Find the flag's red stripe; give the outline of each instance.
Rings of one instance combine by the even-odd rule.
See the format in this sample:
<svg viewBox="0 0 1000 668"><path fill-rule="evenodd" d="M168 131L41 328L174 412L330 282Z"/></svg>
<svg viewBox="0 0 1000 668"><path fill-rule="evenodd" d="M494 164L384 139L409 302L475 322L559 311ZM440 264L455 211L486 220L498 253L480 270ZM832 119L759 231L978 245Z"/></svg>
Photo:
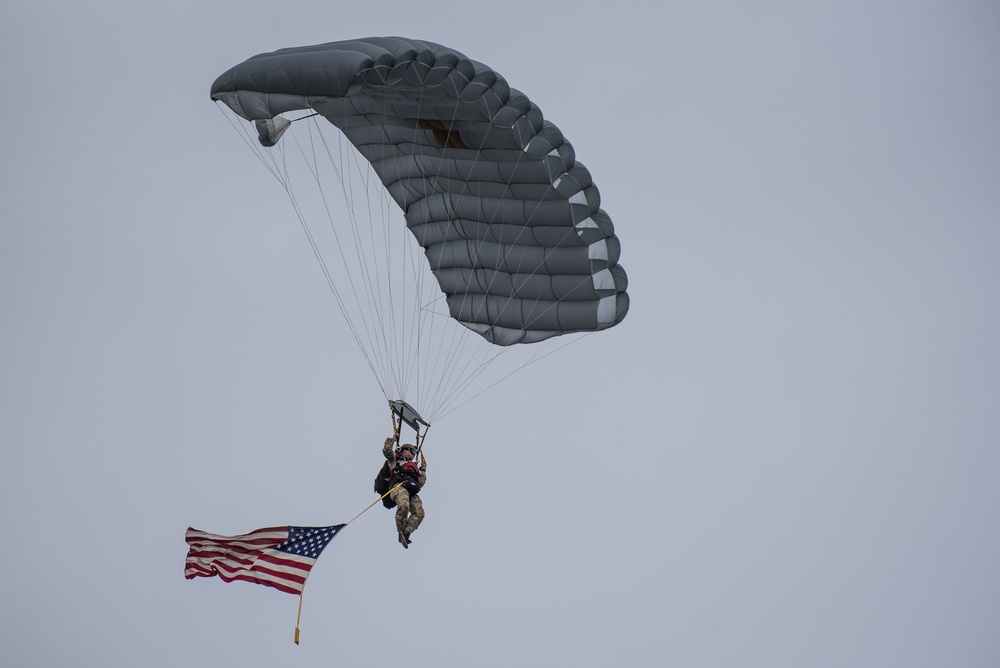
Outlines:
<svg viewBox="0 0 1000 668"><path fill-rule="evenodd" d="M232 580L241 580L272 587L284 592L294 594L299 594L303 591L303 586L294 586L278 582L262 581L252 577L237 577Z"/></svg>
<svg viewBox="0 0 1000 668"><path fill-rule="evenodd" d="M304 586L306 576L291 576L287 574L273 571L266 568L257 567L253 569L230 572L219 569L218 576L226 582L241 580L278 587L292 587L300 591Z"/></svg>
<svg viewBox="0 0 1000 668"><path fill-rule="evenodd" d="M200 565L191 565L185 571L185 576L189 579L200 576L210 577L216 575L225 581L230 582L237 579L259 582L262 584L277 581L284 582L294 586L302 587L309 573L308 569L302 574L271 568L267 565L259 562L252 568L239 568L216 562L207 567Z"/></svg>
<svg viewBox="0 0 1000 668"><path fill-rule="evenodd" d="M279 534L271 537L262 537L251 540L231 540L227 541L203 539L192 539L187 541L190 547L194 548L208 546L216 546L229 549L246 549L248 550L261 549L278 545L287 540L287 534Z"/></svg>
<svg viewBox="0 0 1000 668"><path fill-rule="evenodd" d="M270 549L261 553L258 559L272 563L276 565L302 569L303 568L307 570L312 567L316 560L312 558L281 552L277 550Z"/></svg>
<svg viewBox="0 0 1000 668"><path fill-rule="evenodd" d="M202 550L196 551L193 549L188 552L187 559L209 561L218 559L234 561L244 563L248 566L262 553L260 551L254 552L235 552Z"/></svg>
<svg viewBox="0 0 1000 668"><path fill-rule="evenodd" d="M290 528L286 527L274 527L256 530L244 535L234 536L225 536L212 534L191 528L186 531L186 541L190 544L204 543L228 545L244 543L250 545L278 544L287 539Z"/></svg>
<svg viewBox="0 0 1000 668"><path fill-rule="evenodd" d="M267 577L292 583L297 583L303 585L308 575L308 571L302 575L293 574L268 568L265 566L258 565L253 571Z"/></svg>
<svg viewBox="0 0 1000 668"><path fill-rule="evenodd" d="M229 576L218 575L224 582L243 581L272 587L288 593L301 593L305 583L298 583L286 581L279 579L273 579L259 576L251 571L250 573L240 573Z"/></svg>

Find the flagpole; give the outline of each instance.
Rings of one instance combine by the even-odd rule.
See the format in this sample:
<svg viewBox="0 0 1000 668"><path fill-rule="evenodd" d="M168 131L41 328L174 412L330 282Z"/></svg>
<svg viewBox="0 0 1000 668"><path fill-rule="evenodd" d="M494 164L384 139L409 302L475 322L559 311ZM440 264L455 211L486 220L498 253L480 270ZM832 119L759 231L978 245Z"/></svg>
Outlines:
<svg viewBox="0 0 1000 668"><path fill-rule="evenodd" d="M299 626L301 618L302 604L302 594L300 591L297 620L295 628L294 639L295 644L298 645L299 643L300 633Z"/></svg>

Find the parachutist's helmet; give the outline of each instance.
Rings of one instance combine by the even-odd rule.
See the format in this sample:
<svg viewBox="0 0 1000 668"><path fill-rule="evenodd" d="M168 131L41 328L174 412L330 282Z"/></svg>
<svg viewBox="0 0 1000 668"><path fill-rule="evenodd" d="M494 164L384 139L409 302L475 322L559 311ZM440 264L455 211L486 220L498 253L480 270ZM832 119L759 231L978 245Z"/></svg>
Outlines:
<svg viewBox="0 0 1000 668"><path fill-rule="evenodd" d="M404 450L410 450L414 454L416 453L416 449L414 445L409 443L405 443L399 446L399 451L401 452Z"/></svg>

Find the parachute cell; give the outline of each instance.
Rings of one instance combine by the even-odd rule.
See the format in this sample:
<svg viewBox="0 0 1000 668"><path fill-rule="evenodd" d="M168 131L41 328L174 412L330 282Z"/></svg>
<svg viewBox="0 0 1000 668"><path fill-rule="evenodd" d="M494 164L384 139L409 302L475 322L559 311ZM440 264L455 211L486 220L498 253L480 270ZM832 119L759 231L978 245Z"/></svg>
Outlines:
<svg viewBox="0 0 1000 668"><path fill-rule="evenodd" d="M280 114L311 109L335 125L370 163L390 196L403 211L406 225L423 250L453 318L495 345L538 342L564 333L603 330L623 320L629 307L626 273L618 263L620 248L610 217L600 208L600 197L587 169L575 160L575 151L556 126L544 119L538 107L487 66L449 48L430 42L399 38L372 38L285 49L256 56L227 71L212 84L211 96L256 125L262 146L275 145L289 124Z"/></svg>

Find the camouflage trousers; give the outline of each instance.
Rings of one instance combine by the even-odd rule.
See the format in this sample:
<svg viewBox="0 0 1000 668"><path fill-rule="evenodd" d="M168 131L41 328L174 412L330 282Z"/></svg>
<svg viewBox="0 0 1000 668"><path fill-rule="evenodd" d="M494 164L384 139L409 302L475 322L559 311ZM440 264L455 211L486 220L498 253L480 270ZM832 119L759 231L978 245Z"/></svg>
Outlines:
<svg viewBox="0 0 1000 668"><path fill-rule="evenodd" d="M412 495L401 485L390 493L389 498L397 504L395 518L397 531L403 531L409 534L416 530L424 518L425 514L422 502L418 495Z"/></svg>

